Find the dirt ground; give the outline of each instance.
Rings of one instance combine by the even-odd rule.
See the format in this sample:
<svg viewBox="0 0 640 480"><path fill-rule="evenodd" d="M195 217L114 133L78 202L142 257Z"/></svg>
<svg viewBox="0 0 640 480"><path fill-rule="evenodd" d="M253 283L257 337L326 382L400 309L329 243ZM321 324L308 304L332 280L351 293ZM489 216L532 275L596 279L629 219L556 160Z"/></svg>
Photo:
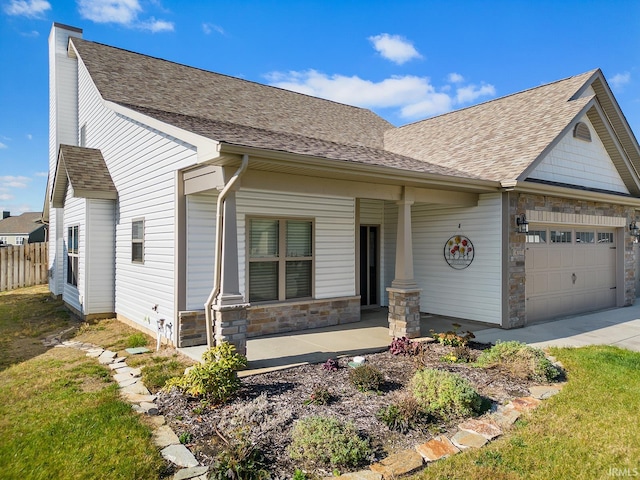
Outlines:
<svg viewBox="0 0 640 480"><path fill-rule="evenodd" d="M388 352L366 355L366 362L384 372L385 382L379 393L361 393L348 380L348 358L339 359L339 369L333 372L323 369L321 364L301 366L243 378L243 386L237 398L227 405L215 408L204 406L197 400L187 398L175 390L161 393L158 402L160 410L177 434L190 434L190 448L202 464L211 465L218 450L218 432L227 437L240 424L251 424L251 438L264 454L274 479L289 479L296 469L301 467L290 459L287 452L292 429L296 421L314 415L329 416L354 423L360 433L370 439L375 452L370 462L378 460L398 450L411 449L437 435L454 431L458 421L446 423L426 423L405 434L392 431L383 423L376 419L376 412L382 407L390 405L401 393L418 367L423 366L443 369L457 373L471 382L478 392L495 406L506 403L516 396L527 395L530 382L510 377L497 371L477 368L465 363L448 363L441 360L444 355L452 352L453 348L434 343L428 345L420 357L393 355ZM317 387L326 387L332 395L332 401L327 405L316 405L306 402ZM475 358L488 345L470 344L471 355ZM323 476L333 472L314 472Z"/></svg>

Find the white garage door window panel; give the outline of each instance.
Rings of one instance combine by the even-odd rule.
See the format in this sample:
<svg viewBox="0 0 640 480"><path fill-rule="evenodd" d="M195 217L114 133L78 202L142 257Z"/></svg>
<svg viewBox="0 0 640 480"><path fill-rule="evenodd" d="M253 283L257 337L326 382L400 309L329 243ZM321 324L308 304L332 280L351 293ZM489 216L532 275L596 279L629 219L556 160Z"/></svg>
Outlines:
<svg viewBox="0 0 640 480"><path fill-rule="evenodd" d="M615 243L597 243L598 233L609 233L615 241L614 230L597 230L593 243L576 243L576 232L589 231L566 226L554 226L549 228L532 226L531 230L546 231L545 243L527 243L525 264L526 278L526 299L527 321L548 319L616 306L616 256ZM550 231L560 231L571 232L571 243L551 243ZM607 235L600 235L600 240L607 239Z"/></svg>

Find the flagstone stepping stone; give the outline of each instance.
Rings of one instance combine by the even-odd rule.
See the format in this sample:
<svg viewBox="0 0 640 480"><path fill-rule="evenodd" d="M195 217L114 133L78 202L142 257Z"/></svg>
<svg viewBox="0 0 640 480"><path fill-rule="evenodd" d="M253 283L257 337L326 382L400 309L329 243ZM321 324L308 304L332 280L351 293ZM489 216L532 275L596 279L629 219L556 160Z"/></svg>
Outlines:
<svg viewBox="0 0 640 480"><path fill-rule="evenodd" d="M199 465L199 463L195 458L191 452L183 445L170 445L161 450L162 456L169 461L179 466L184 467L195 467Z"/></svg>
<svg viewBox="0 0 640 480"><path fill-rule="evenodd" d="M519 397L511 400L511 405L517 410L523 412L529 411L535 409L541 402L541 400L530 397Z"/></svg>
<svg viewBox="0 0 640 480"><path fill-rule="evenodd" d="M87 357L97 358L98 357L104 352L104 350L100 348L101 349L90 349L86 354Z"/></svg>
<svg viewBox="0 0 640 480"><path fill-rule="evenodd" d="M155 428L160 427L165 425L165 417L162 415L158 415L150 417L149 416L149 421Z"/></svg>
<svg viewBox="0 0 640 480"><path fill-rule="evenodd" d="M132 379L135 377L133 377L127 372L123 372L121 371L125 369L120 369L122 370L117 370L117 374L116 372L113 377L115 381L120 382L126 380ZM128 368L130 367L125 367Z"/></svg>
<svg viewBox="0 0 640 480"><path fill-rule="evenodd" d="M488 440L491 440L496 437L502 435L502 430L495 424L487 420L474 419L470 419L458 425L458 428L463 431L479 434Z"/></svg>
<svg viewBox="0 0 640 480"><path fill-rule="evenodd" d="M370 470L362 471L347 473L337 477L326 477L322 480L382 480L383 478L382 474Z"/></svg>
<svg viewBox="0 0 640 480"><path fill-rule="evenodd" d="M117 352L113 352L108 350L105 350L98 358L99 363L104 364L108 364L112 363L114 358L117 356Z"/></svg>
<svg viewBox="0 0 640 480"><path fill-rule="evenodd" d="M156 400L156 396L149 394L142 394L127 392L126 393L123 388L121 391L122 396L130 403L153 402Z"/></svg>
<svg viewBox="0 0 640 480"><path fill-rule="evenodd" d="M516 410L511 403L504 406L500 406L496 412L491 415L492 419L496 424L502 428L507 428L513 425L517 419L521 416L522 412Z"/></svg>
<svg viewBox="0 0 640 480"><path fill-rule="evenodd" d="M465 450L471 448L480 448L485 445L488 441L484 436L475 433L460 430L451 438L451 442L457 447L462 450Z"/></svg>
<svg viewBox="0 0 640 480"><path fill-rule="evenodd" d="M142 372L141 368L132 368L129 372L131 376L136 377L137 377L141 376Z"/></svg>
<svg viewBox="0 0 640 480"><path fill-rule="evenodd" d="M120 390L125 394L131 393L143 395L150 395L150 393L148 389L140 382L137 382L133 384L125 387Z"/></svg>
<svg viewBox="0 0 640 480"><path fill-rule="evenodd" d="M150 352L149 348L143 347L135 347L133 348L126 348L125 351L130 354L133 355L145 353Z"/></svg>
<svg viewBox="0 0 640 480"><path fill-rule="evenodd" d="M538 386L532 386L528 388L532 397L536 399L543 400L549 398L554 395L558 394L562 389L562 385L540 385Z"/></svg>
<svg viewBox="0 0 640 480"><path fill-rule="evenodd" d="M129 377L125 379L118 382L119 387L122 388L128 387L133 385L139 382L139 378L134 378L129 376Z"/></svg>
<svg viewBox="0 0 640 480"><path fill-rule="evenodd" d="M393 479L412 472L423 466L423 458L416 450L406 450L395 454L393 454L377 463L370 465L370 468L373 472L380 473L384 479Z"/></svg>
<svg viewBox="0 0 640 480"><path fill-rule="evenodd" d="M152 439L154 444L161 449L166 447L170 445L176 445L180 444L179 438L174 432L168 425L163 425L158 428L152 432Z"/></svg>
<svg viewBox="0 0 640 480"><path fill-rule="evenodd" d="M199 476L206 479L206 475L209 471L209 467L205 466L200 466L198 467L193 467L185 469L180 470L174 475L173 480L198 480Z"/></svg>
<svg viewBox="0 0 640 480"><path fill-rule="evenodd" d="M426 462L430 462L438 460L460 452L460 449L455 446L446 436L438 436L421 445L415 446L416 450Z"/></svg>
<svg viewBox="0 0 640 480"><path fill-rule="evenodd" d="M157 415L159 411L157 405L153 403L147 402L142 402L141 401L140 406L146 414L151 415Z"/></svg>
<svg viewBox="0 0 640 480"><path fill-rule="evenodd" d="M125 368L129 368L126 363L125 363L121 361L119 362L114 362L108 365L111 370L119 370ZM115 372L118 373L122 373L120 372Z"/></svg>

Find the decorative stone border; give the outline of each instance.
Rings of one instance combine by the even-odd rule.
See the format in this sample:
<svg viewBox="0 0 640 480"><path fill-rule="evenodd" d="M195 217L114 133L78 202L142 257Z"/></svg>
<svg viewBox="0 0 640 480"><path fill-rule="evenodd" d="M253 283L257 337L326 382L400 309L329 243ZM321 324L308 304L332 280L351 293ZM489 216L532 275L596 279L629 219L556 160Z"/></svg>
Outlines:
<svg viewBox="0 0 640 480"><path fill-rule="evenodd" d="M126 357L118 357L117 352L110 351L90 343L86 343L75 341L62 341L63 335L70 332L73 328L55 335L51 335L41 341L45 346L60 348L73 348L86 352L87 357L96 358L100 364L107 366L111 371L114 379L120 387L120 394L123 399L132 405L132 409L139 414L150 416L151 422L154 427L152 434L152 440L159 449L162 456L179 468L172 480L208 480L209 467L200 465L198 461L185 445L181 444L179 438L166 422L164 416L158 415L158 409L155 403L156 396L151 394L141 380L141 368L130 368L126 362ZM148 349L126 349L131 354L142 353Z"/></svg>

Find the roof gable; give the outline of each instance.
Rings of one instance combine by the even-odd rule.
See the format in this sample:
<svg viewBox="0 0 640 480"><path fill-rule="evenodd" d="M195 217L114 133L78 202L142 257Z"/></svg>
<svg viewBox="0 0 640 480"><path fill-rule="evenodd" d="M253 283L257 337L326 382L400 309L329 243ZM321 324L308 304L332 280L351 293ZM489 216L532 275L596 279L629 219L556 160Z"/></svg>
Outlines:
<svg viewBox="0 0 640 480"><path fill-rule="evenodd" d="M0 234L23 234L27 235L44 226L42 219L42 212L26 212L18 216L11 216L4 219L0 220Z"/></svg>
<svg viewBox="0 0 640 480"><path fill-rule="evenodd" d="M371 111L203 70L76 38L70 38L70 54L78 55L90 74L103 99L132 107L138 107L203 119L223 122L282 133L293 133L304 136L343 144L382 148L384 131L393 128L391 124Z"/></svg>
<svg viewBox="0 0 640 480"><path fill-rule="evenodd" d="M106 199L117 199L117 191L100 150L61 144L59 150L58 158L52 191L52 207L57 208L63 208L67 187L71 185L74 197L83 198Z"/></svg>

